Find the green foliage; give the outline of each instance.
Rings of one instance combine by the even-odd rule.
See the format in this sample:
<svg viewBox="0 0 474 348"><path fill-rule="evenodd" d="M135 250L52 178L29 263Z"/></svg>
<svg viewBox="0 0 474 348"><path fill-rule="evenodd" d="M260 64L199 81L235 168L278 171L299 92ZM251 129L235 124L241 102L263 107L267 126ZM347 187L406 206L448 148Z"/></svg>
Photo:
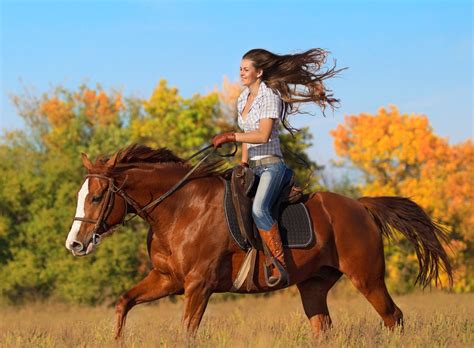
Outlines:
<svg viewBox="0 0 474 348"><path fill-rule="evenodd" d="M217 92L202 97L198 94L188 99L180 97L176 88L169 88L165 80L161 80L148 101L144 102L144 113L130 122L131 141L146 144L153 147L167 147L180 156L186 157L195 152L196 148L209 141L213 136L221 131L217 122L220 117L220 111Z"/></svg>
<svg viewBox="0 0 474 348"><path fill-rule="evenodd" d="M56 288L52 295L57 298L78 303L96 304L105 302L111 303L117 299L120 294L134 286L144 276L139 272L142 261L139 256L144 254L146 247L144 241L146 237L146 229L142 229L137 232L131 228L121 228L117 233L106 239L93 254L80 258L74 258L65 253L62 257L69 259L57 277Z"/></svg>
<svg viewBox="0 0 474 348"><path fill-rule="evenodd" d="M312 144L311 143L312 135L309 130L309 127L305 127L293 134L294 136L287 132L281 132L280 139L285 160L288 166L294 171L296 184L303 187L307 185L306 191L310 191L321 190L320 178L316 171L323 168L309 158L306 151Z"/></svg>
<svg viewBox="0 0 474 348"><path fill-rule="evenodd" d="M112 153L127 143L129 130L120 122L120 113L127 111L125 106L113 105L117 100L116 96L109 97L99 88L95 92L82 85L76 93L59 88L50 95L45 94L41 97L16 97L15 102L28 127L25 131L19 131L5 134L0 145L0 174L3 179L0 185L0 207L1 211L0 228L0 294L12 302L21 302L26 300L41 299L54 295L64 299L72 299L90 303L101 301L110 293L118 294L124 284L128 285L139 276L137 269L130 271L138 261L138 239L129 237L132 242L112 243L109 247L117 247L110 255L106 256L107 246L96 255L83 261L75 260L64 247L64 242L71 225L76 203L76 193L83 179L84 170L80 160L80 152L86 152L94 156L100 153ZM104 263L115 265L127 264L120 276L112 277L110 273L104 273ZM105 291L85 291L93 288L97 283L106 284ZM116 239L120 240L127 232L122 233ZM76 287L76 296L69 290ZM84 267L77 267L79 263Z"/></svg>
<svg viewBox="0 0 474 348"><path fill-rule="evenodd" d="M362 196L361 195L360 191L357 186L354 185L354 179L349 177L347 173L340 178L336 180L333 180L330 190L336 193L355 199L356 199Z"/></svg>
<svg viewBox="0 0 474 348"><path fill-rule="evenodd" d="M84 85L73 91L61 87L40 96L27 94L15 97L13 101L28 127L24 130L5 133L0 138L0 265L0 298L15 303L52 297L65 301L93 304L115 301L118 295L141 280L149 267L145 239L147 228L141 221L119 230L100 245L95 253L83 258L75 258L63 246L72 222L76 205L76 194L82 182L85 171L80 160L80 153L85 152L92 158L102 154L111 154L132 143L144 143L153 147L167 147L182 157L189 156L218 133L235 128L225 116L217 92L204 95L195 94L190 98L181 97L176 88L167 86L166 81L161 80L147 101L129 97L125 102L119 92L106 93L100 86L92 89ZM283 143L311 163L305 153L311 136L306 128L294 138L282 136ZM295 163L294 168L301 183L307 174Z"/></svg>

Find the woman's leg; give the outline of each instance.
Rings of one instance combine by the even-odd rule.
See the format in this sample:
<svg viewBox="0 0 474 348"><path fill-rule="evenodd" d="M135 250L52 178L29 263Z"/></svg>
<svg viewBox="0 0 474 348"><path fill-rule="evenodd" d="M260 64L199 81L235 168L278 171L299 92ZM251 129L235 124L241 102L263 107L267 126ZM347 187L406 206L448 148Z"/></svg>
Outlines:
<svg viewBox="0 0 474 348"><path fill-rule="evenodd" d="M278 197L281 192L281 190L286 182L283 180L288 180L288 178L285 174L287 169L284 163L278 163L258 168L257 167L256 173L260 178L253 204L252 209L252 214L255 222L258 229L269 230L276 221L272 216L272 208Z"/></svg>
<svg viewBox="0 0 474 348"><path fill-rule="evenodd" d="M289 282L286 271L286 264L284 257L283 248L277 222L272 216L272 206L276 201L287 178L286 171L286 166L282 163L267 166L263 170L259 168L261 172L256 194L252 208L252 213L256 224L263 241L274 258L278 261L279 265L271 270L271 274L268 279L268 285L272 287L277 285L284 281ZM267 260L267 266L270 266L269 262ZM256 173L259 174L259 169Z"/></svg>

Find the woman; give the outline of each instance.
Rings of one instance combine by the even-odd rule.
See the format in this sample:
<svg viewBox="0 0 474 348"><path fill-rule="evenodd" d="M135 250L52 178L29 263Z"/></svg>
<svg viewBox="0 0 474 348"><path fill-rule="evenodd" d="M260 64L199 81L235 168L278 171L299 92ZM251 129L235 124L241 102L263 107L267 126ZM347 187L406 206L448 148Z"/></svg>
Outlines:
<svg viewBox="0 0 474 348"><path fill-rule="evenodd" d="M286 121L286 115L299 111L294 103L314 102L324 110L327 105L333 107L339 101L333 98L322 81L337 74L341 70L335 70L335 66L324 72L319 71L326 59L327 52L320 49L313 49L298 54L278 55L263 49L252 49L243 56L240 67L240 75L242 83L245 87L238 99L238 125L245 132L235 133L225 133L215 136L211 141L216 148L227 142L242 142L242 156L241 165L249 166L260 179L252 208L253 217L262 239L274 258L286 269L282 244L277 223L270 212L284 185L291 179L292 172L285 165L280 147L279 134L279 122L282 122L286 129L292 131ZM275 287L284 278L278 268L274 267L268 283Z"/></svg>

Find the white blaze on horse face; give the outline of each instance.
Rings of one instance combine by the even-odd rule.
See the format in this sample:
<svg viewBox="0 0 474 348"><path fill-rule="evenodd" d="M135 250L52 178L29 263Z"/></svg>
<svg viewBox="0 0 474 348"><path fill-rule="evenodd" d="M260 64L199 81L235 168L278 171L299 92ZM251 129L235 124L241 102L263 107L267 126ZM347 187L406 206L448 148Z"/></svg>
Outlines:
<svg viewBox="0 0 474 348"><path fill-rule="evenodd" d="M87 178L84 183L78 194L78 202L75 217L85 217L85 200L88 194L88 190L89 178ZM70 246L76 239L82 223L81 221L74 221L73 223L65 244L67 249L71 250Z"/></svg>

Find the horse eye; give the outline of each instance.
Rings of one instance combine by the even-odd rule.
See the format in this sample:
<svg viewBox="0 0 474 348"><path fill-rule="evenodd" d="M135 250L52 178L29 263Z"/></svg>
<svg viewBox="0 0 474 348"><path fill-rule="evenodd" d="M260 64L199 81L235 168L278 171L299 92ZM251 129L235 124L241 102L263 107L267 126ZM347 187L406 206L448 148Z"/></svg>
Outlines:
<svg viewBox="0 0 474 348"><path fill-rule="evenodd" d="M96 203L100 202L103 196L104 195L99 195L101 196L93 196L92 199L92 203Z"/></svg>

